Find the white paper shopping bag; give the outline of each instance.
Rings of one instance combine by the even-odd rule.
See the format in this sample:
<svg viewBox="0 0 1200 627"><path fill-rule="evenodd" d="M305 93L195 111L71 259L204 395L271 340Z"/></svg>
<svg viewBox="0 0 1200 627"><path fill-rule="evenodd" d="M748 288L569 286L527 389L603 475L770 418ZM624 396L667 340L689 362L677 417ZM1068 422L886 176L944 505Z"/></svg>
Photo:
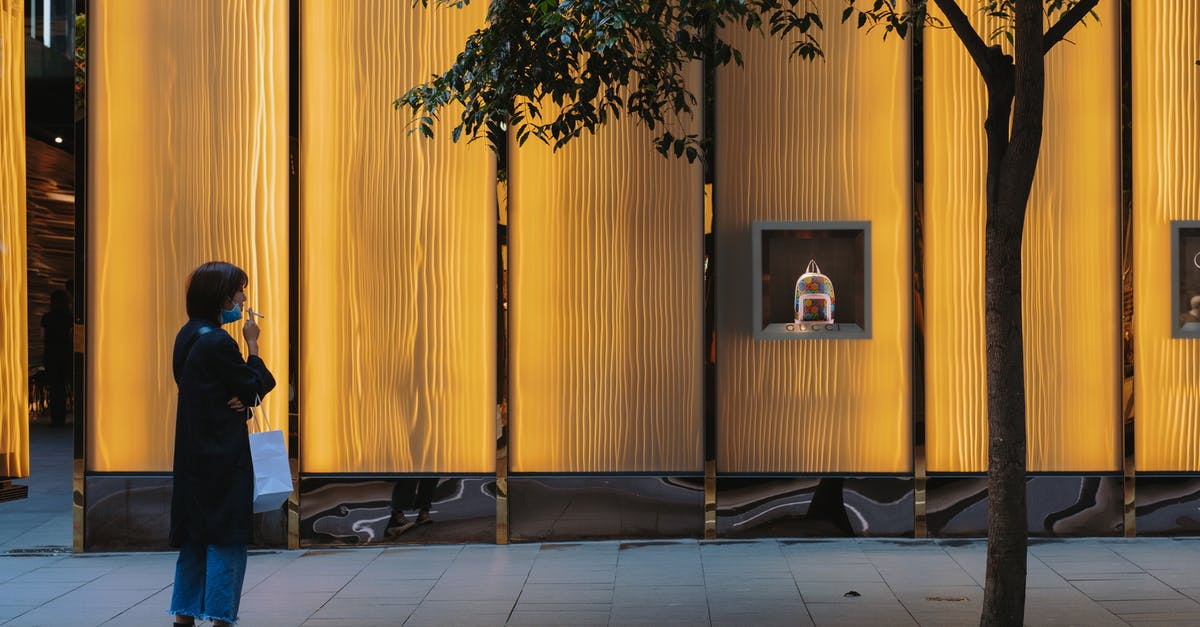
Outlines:
<svg viewBox="0 0 1200 627"><path fill-rule="evenodd" d="M254 416L252 422L259 431L248 434L251 452L254 476L254 490L253 513L259 513L274 511L281 507L293 491L292 480L283 430L268 430L260 411L256 413L252 407L251 412Z"/></svg>

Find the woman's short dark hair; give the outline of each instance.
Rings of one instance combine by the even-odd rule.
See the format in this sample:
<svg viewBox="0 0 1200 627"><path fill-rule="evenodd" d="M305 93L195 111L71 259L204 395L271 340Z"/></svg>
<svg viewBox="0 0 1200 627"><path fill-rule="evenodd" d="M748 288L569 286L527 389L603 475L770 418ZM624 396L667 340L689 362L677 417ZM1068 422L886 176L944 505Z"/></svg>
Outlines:
<svg viewBox="0 0 1200 627"><path fill-rule="evenodd" d="M227 300L246 287L248 278L246 274L240 267L224 262L215 261L204 263L192 272L187 281L186 296L186 308L189 317L210 320L220 322L220 312L224 307Z"/></svg>

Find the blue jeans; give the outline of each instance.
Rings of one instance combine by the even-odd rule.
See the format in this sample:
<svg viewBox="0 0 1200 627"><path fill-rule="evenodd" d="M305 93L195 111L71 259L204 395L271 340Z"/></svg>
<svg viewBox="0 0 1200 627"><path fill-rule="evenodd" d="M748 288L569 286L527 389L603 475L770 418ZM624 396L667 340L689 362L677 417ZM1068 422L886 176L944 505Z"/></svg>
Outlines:
<svg viewBox="0 0 1200 627"><path fill-rule="evenodd" d="M221 620L232 624L236 622L247 561L247 545L210 545L188 542L181 547L177 563L170 614L191 616L196 619Z"/></svg>

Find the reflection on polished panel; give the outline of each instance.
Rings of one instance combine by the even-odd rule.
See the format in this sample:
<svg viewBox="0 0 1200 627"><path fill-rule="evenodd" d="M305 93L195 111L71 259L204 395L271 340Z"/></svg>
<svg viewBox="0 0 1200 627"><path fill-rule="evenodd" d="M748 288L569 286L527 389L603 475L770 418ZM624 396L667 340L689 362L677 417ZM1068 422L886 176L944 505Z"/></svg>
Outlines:
<svg viewBox="0 0 1200 627"><path fill-rule="evenodd" d="M84 545L81 550L94 551L171 550L168 541L170 529L170 507L172 492L172 479L168 476L93 475L86 478L87 507ZM286 546L285 512L281 510L254 515L253 526L255 545Z"/></svg>
<svg viewBox="0 0 1200 627"><path fill-rule="evenodd" d="M831 20L821 35L828 56L824 62L789 61L790 44L735 29L724 34L742 51L746 67L726 67L719 71L716 110L716 193L717 456L719 472L908 472L911 468L911 137L910 58L908 45L893 37L885 41ZM751 224L758 220L823 222L870 221L872 293L866 296L872 306L871 339L790 342L754 339L752 313ZM821 0L822 15L838 15L845 3ZM793 268L793 283L806 268Z"/></svg>
<svg viewBox="0 0 1200 627"><path fill-rule="evenodd" d="M535 140L510 151L510 302L511 374L510 395L511 471L518 472L700 471L702 467L702 354L703 189L701 164L661 156L653 150L651 133L627 120L614 123L595 136L584 136L557 152ZM692 85L700 85L697 66Z"/></svg>
<svg viewBox="0 0 1200 627"><path fill-rule="evenodd" d="M389 478L310 478L301 481L300 540L303 546L394 543L438 543L489 542L495 539L495 480L490 477L406 477ZM403 513L408 524L398 524L390 521L394 512Z"/></svg>
<svg viewBox="0 0 1200 627"><path fill-rule="evenodd" d="M513 541L545 541L591 539L701 537L704 529L704 482L702 477L591 476L587 477L513 477L509 479L511 511L511 533Z"/></svg>
<svg viewBox="0 0 1200 627"><path fill-rule="evenodd" d="M264 405L272 425L286 425L288 309L287 96L287 0L247 0L229 3L181 3L152 0L92 0L89 13L88 232L87 460L92 471L163 471L171 469L176 391L171 366L174 336L185 320L185 282L189 272L205 261L221 258L242 267L249 274L248 303L265 314L261 355L281 384Z"/></svg>
<svg viewBox="0 0 1200 627"><path fill-rule="evenodd" d="M1191 476L1149 477L1137 477L1137 489L1138 501L1136 510L1137 532L1139 536L1172 535L1185 535L1194 536L1200 533L1200 490L1200 477Z"/></svg>
<svg viewBox="0 0 1200 627"><path fill-rule="evenodd" d="M0 0L0 477L23 477L29 475L29 421L27 333L26 221L25 88L25 70L22 2L18 0Z"/></svg>
<svg viewBox="0 0 1200 627"><path fill-rule="evenodd" d="M1134 248L1134 346L1137 375L1135 379L1136 451L1137 471L1200 471L1200 353L1195 339L1171 339L1171 329L1177 321L1177 314L1171 311L1171 220L1200 220L1200 69L1197 65L1196 34L1200 27L1200 6L1190 0L1166 0L1155 3L1133 2L1132 13Z"/></svg>
<svg viewBox="0 0 1200 627"><path fill-rule="evenodd" d="M172 477L89 476L84 480L88 501L85 514L87 521L85 528L84 549L95 551L159 550L170 550L168 540L170 529L170 504L172 492Z"/></svg>
<svg viewBox="0 0 1200 627"><path fill-rule="evenodd" d="M854 478L832 477L788 478L718 478L718 537L886 537L911 536L913 532L913 480L905 478Z"/></svg>
<svg viewBox="0 0 1200 627"><path fill-rule="evenodd" d="M1122 478L1118 476L1056 476L1029 477L1026 482L1028 509L1027 523L1030 536L1050 537L1119 536L1123 530L1123 495ZM928 479L927 522L930 537L978 537L987 535L987 479L983 477L946 477Z"/></svg>
<svg viewBox="0 0 1200 627"><path fill-rule="evenodd" d="M1119 2L1103 2L1096 9L1101 22L1077 28L1047 56L1044 134L1038 169L1029 202L1023 246L1023 312L1029 471L1105 471L1119 469L1120 294L1118 232L1120 216L1119 112ZM950 30L932 30L925 47L925 174L926 434L928 469L932 472L981 472L987 468L986 368L984 310L985 145L983 128L986 100L982 79L957 37Z"/></svg>
<svg viewBox="0 0 1200 627"><path fill-rule="evenodd" d="M449 66L467 34L483 23L485 3L474 3L466 10L426 10L411 3L374 0L335 3L315 0L303 3L301 89L301 328L300 399L301 461L304 472L489 472L494 468L496 255L494 161L484 142L453 144L447 123L434 141L408 134L409 113L393 111L390 101L418 82Z"/></svg>

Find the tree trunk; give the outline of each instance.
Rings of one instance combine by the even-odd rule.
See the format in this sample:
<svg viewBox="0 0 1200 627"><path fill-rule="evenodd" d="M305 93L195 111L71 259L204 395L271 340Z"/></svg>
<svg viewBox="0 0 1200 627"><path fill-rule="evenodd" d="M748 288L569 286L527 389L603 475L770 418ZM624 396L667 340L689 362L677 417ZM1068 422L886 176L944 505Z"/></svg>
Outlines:
<svg viewBox="0 0 1200 627"><path fill-rule="evenodd" d="M992 218L1000 212L989 210L985 239L987 383L989 449L988 480L988 534L985 594L981 625L1023 625L1026 578L1027 526L1025 479L1026 446L1021 307L1021 229L1009 220Z"/></svg>
<svg viewBox="0 0 1200 627"><path fill-rule="evenodd" d="M990 72L985 72L989 92L987 217L985 231L987 398L989 439L988 486L989 493L987 570L981 626L1023 625L1027 560L1026 439L1021 292L1022 281L1021 250L1025 212L1040 151L1044 86L1042 2L1038 0L1016 0L1014 24L1015 62L991 62ZM1012 108L1012 134L999 131L1007 126L1009 101Z"/></svg>

